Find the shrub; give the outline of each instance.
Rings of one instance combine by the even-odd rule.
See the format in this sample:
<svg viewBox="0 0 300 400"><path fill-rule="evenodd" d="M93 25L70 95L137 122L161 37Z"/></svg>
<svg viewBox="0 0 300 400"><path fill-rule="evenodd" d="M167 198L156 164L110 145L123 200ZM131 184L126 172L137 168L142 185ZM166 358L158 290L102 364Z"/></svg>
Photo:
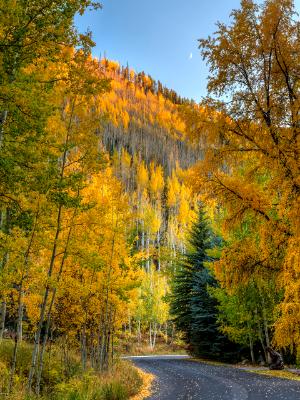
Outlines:
<svg viewBox="0 0 300 400"><path fill-rule="evenodd" d="M30 367L31 361L31 355L32 347L27 344L23 342L19 344L18 349L18 354L16 368L16 374L20 375L27 375ZM14 346L14 342L11 340L3 340L0 345L0 360L9 368L11 363Z"/></svg>
<svg viewBox="0 0 300 400"><path fill-rule="evenodd" d="M8 384L9 375L9 371L5 364L4 363L0 361L0 391L1 393L4 392Z"/></svg>
<svg viewBox="0 0 300 400"><path fill-rule="evenodd" d="M137 370L133 367L131 363L125 361L121 361L116 364L115 369L113 373L114 379L116 380L125 387L127 388L128 396L132 396L137 394L139 391L143 383L141 378Z"/></svg>
<svg viewBox="0 0 300 400"><path fill-rule="evenodd" d="M109 383L105 383L102 389L103 395L103 400L127 400L128 398L128 392L125 386L119 382L113 382Z"/></svg>

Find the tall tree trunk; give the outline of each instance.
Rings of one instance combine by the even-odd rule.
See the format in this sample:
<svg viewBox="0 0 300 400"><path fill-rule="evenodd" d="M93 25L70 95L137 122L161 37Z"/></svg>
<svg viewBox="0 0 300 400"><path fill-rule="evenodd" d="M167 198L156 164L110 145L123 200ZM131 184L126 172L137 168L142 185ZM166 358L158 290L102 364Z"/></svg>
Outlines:
<svg viewBox="0 0 300 400"><path fill-rule="evenodd" d="M251 334L249 334L249 344L251 359L252 364L255 364L255 359L253 345L253 340Z"/></svg>
<svg viewBox="0 0 300 400"><path fill-rule="evenodd" d="M175 326L173 322L172 323L172 329L171 333L172 331L171 336L171 344L175 343L174 342L175 334Z"/></svg>
<svg viewBox="0 0 300 400"><path fill-rule="evenodd" d="M24 281L28 274L28 266L30 254L33 243L39 216L39 206L36 214L34 223L26 251L24 255L24 262L22 271L21 280L19 284L18 293L18 315L16 323L15 341L13 353L12 363L8 389L8 393L10 393L12 389L17 360L17 356L18 346L22 339L22 332L23 318L24 306L23 302L24 292Z"/></svg>
<svg viewBox="0 0 300 400"><path fill-rule="evenodd" d="M14 346L13 353L11 370L9 380L8 390L8 394L10 394L12 389L15 372L17 360L17 354L18 346L22 339L22 330L23 308L23 286L22 288L23 281L20 286L18 300L18 314L17 323L14 341L15 341Z"/></svg>
<svg viewBox="0 0 300 400"><path fill-rule="evenodd" d="M7 110L0 112L0 149L1 149L3 144L4 138L4 126L7 118L8 112Z"/></svg>
<svg viewBox="0 0 300 400"><path fill-rule="evenodd" d="M146 245L147 257L146 266L146 270L149 274L150 270L150 232L147 232Z"/></svg>
<svg viewBox="0 0 300 400"><path fill-rule="evenodd" d="M156 344L157 328L157 324L155 323L153 323L153 335L152 346L152 350L154 350Z"/></svg>
<svg viewBox="0 0 300 400"><path fill-rule="evenodd" d="M29 372L27 388L30 393L32 389L32 384L34 373L36 372L37 360L38 353L42 329L44 323L49 294L50 292L50 284L47 282L40 311L40 315L37 328L34 339L34 346L32 354L31 367ZM60 205L58 211L56 229L53 247L48 271L47 276L49 280L51 278L54 266L57 251L58 241L60 235L61 229L62 205Z"/></svg>
<svg viewBox="0 0 300 400"><path fill-rule="evenodd" d="M1 342L4 336L5 326L6 315L6 311L7 305L6 300L3 300L1 303L1 308L0 317L1 315L0 324L0 340Z"/></svg>
<svg viewBox="0 0 300 400"><path fill-rule="evenodd" d="M152 325L150 321L149 326L149 346L151 350L152 348Z"/></svg>
<svg viewBox="0 0 300 400"><path fill-rule="evenodd" d="M259 322L258 330L259 338L264 354L266 362L268 362L268 353L267 353L265 344L263 338L262 330Z"/></svg>
<svg viewBox="0 0 300 400"><path fill-rule="evenodd" d="M268 323L266 315L266 312L264 308L263 309L263 318L264 328L264 332L265 336L266 344L269 348L270 345L270 341L268 327Z"/></svg>
<svg viewBox="0 0 300 400"><path fill-rule="evenodd" d="M166 321L165 324L165 341L167 345L168 343L168 321Z"/></svg>
<svg viewBox="0 0 300 400"><path fill-rule="evenodd" d="M137 333L138 344L141 345L141 321L139 318L138 322Z"/></svg>
<svg viewBox="0 0 300 400"><path fill-rule="evenodd" d="M115 351L114 345L115 329L115 316L113 319L112 326L111 343L111 363L112 367L114 365Z"/></svg>
<svg viewBox="0 0 300 400"><path fill-rule="evenodd" d="M109 303L109 294L111 291L111 277L115 252L115 247L116 233L115 231L112 240L111 252L109 265L106 283L105 304L104 309L104 321L102 333L102 340L100 358L100 371L107 367L107 348L109 351L109 346L106 345L108 344L110 339L108 335L110 334L109 330L110 328L109 324L109 320L111 317L111 306ZM119 226L118 225L118 215L116 216L115 227ZM114 226L113 215L112 216L112 226Z"/></svg>
<svg viewBox="0 0 300 400"><path fill-rule="evenodd" d="M86 325L84 324L82 329L81 336L81 358L82 368L84 372L86 370L87 362L87 346L86 329Z"/></svg>
<svg viewBox="0 0 300 400"><path fill-rule="evenodd" d="M1 311L0 330L0 341L2 341L4 335L6 318L7 306L7 304L5 296L2 297L1 307ZM9 234L10 230L10 212L9 208L5 208L7 209L1 211L1 229L5 234ZM0 271L4 269L8 261L9 257L9 256L8 252L5 252L1 261L0 270Z"/></svg>
<svg viewBox="0 0 300 400"><path fill-rule="evenodd" d="M36 387L36 394L40 395L39 394L40 390L40 385L43 368L43 364L44 356L48 339L51 322L51 316L53 307L55 302L57 291L57 287L55 287L52 292L52 295L48 309L47 316L47 321L44 334L41 351L40 352L37 372ZM56 284L58 285L60 281L63 271L68 252L69 245L73 228L74 220L76 216L77 212L77 208L76 207L71 218L70 225L65 245L65 247L59 270L56 279Z"/></svg>
<svg viewBox="0 0 300 400"><path fill-rule="evenodd" d="M128 321L128 326L129 334L131 335L132 334L132 330L131 317L130 312L129 310Z"/></svg>
<svg viewBox="0 0 300 400"><path fill-rule="evenodd" d="M28 380L27 389L30 393L32 390L32 385L33 377L36 371L37 367L37 361L41 335L42 328L45 320L45 316L48 302L48 298L51 290L49 280L52 276L53 271L57 254L58 243L61 231L63 205L60 202L58 209L55 234L53 244L51 256L47 276L48 280L46 286L41 307L40 315L37 328L35 335L34 342L34 349L33 347L31 366L29 373ZM60 178L59 182L62 183L64 178L66 164L67 162L68 146L70 138L72 122L74 114L76 99L76 95L72 103L72 107L69 119L65 141L65 148L62 155L61 163ZM36 388L39 390L39 387Z"/></svg>

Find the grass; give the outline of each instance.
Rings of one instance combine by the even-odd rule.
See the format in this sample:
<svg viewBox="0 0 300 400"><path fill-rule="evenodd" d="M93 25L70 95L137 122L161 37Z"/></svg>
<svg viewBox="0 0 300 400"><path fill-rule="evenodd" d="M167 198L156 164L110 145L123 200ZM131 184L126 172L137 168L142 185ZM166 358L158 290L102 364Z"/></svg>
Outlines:
<svg viewBox="0 0 300 400"><path fill-rule="evenodd" d="M283 370L256 370L252 369L254 370L247 370L247 372L263 375L273 377L286 379L300 381L300 376L289 371Z"/></svg>
<svg viewBox="0 0 300 400"><path fill-rule="evenodd" d="M228 367L233 367L238 369L242 369L247 372L258 374L271 377L300 381L300 376L296 373L286 370L271 370L267 369L259 370L261 369L256 369L252 366L253 369L249 368L249 369L240 368L237 364L230 364L222 362L206 360L205 359L193 358L192 358L188 360L191 361L198 362L202 362L210 365Z"/></svg>
<svg viewBox="0 0 300 400"><path fill-rule="evenodd" d="M140 391L143 381L137 370L129 362L123 361L119 361L109 373L101 374L96 374L91 371L85 374L81 377L77 376L57 386L56 389L49 398L54 400L126 400Z"/></svg>
<svg viewBox="0 0 300 400"><path fill-rule="evenodd" d="M158 337L154 349L151 348L148 343L148 338L144 337L140 344L138 344L135 337L128 337L123 339L117 349L120 354L125 356L130 355L134 356L143 355L149 355L153 354L158 355L163 355L167 354L170 355L174 354L179 355L186 355L185 345L182 341L178 340L172 343L167 343L160 337Z"/></svg>
<svg viewBox="0 0 300 400"><path fill-rule="evenodd" d="M100 374L92 370L82 371L80 363L76 354L70 353L67 365L62 358L62 351L57 347L53 346L51 353L47 352L45 356L45 365L42 378L42 396L38 399L43 400L126 400L139 393L143 385L143 378L137 369L128 361L120 361L116 362L109 372ZM13 342L5 339L0 345L0 394L0 400L35 400L35 396L28 396L25 391L28 374L30 366L32 346L26 343L22 343L19 348L18 355L18 359L14 383L14 390L9 396L5 395L7 390L10 370L10 366L13 348Z"/></svg>
<svg viewBox="0 0 300 400"><path fill-rule="evenodd" d="M236 367L236 365L214 360L203 359L199 358L189 358L189 361L197 362L215 366L225 366Z"/></svg>

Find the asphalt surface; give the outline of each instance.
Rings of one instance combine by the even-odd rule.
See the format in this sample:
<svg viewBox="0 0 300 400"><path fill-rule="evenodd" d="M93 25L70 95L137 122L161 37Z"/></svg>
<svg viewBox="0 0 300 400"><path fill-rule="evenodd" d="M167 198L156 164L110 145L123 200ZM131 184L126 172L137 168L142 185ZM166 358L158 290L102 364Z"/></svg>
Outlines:
<svg viewBox="0 0 300 400"><path fill-rule="evenodd" d="M153 387L152 394L148 399L151 400L188 400L192 399L205 400L300 400L300 381L295 381L264 376L244 371L233 367L221 366L217 366L191 360L183 356L152 356L148 357L133 357L132 360L135 365L147 372L153 373L156 377Z"/></svg>

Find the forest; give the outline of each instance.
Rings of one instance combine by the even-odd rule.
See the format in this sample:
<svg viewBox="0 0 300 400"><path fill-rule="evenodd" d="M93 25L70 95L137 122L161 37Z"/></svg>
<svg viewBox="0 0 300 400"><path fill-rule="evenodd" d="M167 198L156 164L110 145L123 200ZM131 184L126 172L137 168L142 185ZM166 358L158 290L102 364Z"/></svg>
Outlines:
<svg viewBox="0 0 300 400"><path fill-rule="evenodd" d="M91 32L78 33L73 17L88 10L102 8L100 3L89 0L20 0L12 1L0 0L0 398L16 400L51 399L87 400L126 399L138 394L143 385L142 377L131 363L122 359L124 355L168 353L187 353L199 358L236 363L246 359L252 364L268 362L267 348L271 346L279 350L287 364L300 365L300 161L300 91L300 27L292 0L267 0L259 5L251 0L242 0L239 9L233 11L230 25L218 23L214 36L199 40L200 53L209 66L207 97L199 104L178 94L150 76L106 58L97 58L92 55L94 44Z"/></svg>

